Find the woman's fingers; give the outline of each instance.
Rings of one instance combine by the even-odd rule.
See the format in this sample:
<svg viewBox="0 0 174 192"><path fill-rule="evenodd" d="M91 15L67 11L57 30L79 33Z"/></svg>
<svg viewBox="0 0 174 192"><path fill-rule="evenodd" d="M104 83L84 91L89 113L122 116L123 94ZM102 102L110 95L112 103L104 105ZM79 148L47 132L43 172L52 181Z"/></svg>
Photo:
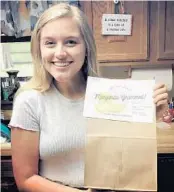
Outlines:
<svg viewBox="0 0 174 192"><path fill-rule="evenodd" d="M160 94L155 97L154 98L154 103L157 104L158 104L157 107L158 105L159 107L159 103L161 103L165 104L163 103L168 101L168 93L162 93L164 94Z"/></svg>
<svg viewBox="0 0 174 192"><path fill-rule="evenodd" d="M156 84L154 87L154 91L161 88L166 87L166 85L162 83L158 83L160 84Z"/></svg>
<svg viewBox="0 0 174 192"><path fill-rule="evenodd" d="M154 102L156 105L157 106L163 105L168 103L168 95L167 88L165 84L157 84L156 86L155 84L153 96L154 100Z"/></svg>
<svg viewBox="0 0 174 192"><path fill-rule="evenodd" d="M156 106L165 105L167 105L168 101L169 100L165 99L163 100L159 100L161 101L157 102Z"/></svg>
<svg viewBox="0 0 174 192"><path fill-rule="evenodd" d="M164 93L167 93L167 88L164 84L163 86L158 85L160 86L156 86L154 89L153 97L155 98L156 96Z"/></svg>

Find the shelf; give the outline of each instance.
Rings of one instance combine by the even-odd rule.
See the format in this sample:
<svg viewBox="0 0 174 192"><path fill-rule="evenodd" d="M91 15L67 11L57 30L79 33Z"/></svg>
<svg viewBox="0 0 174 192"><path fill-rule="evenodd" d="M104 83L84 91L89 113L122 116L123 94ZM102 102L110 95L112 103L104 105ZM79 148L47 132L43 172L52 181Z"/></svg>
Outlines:
<svg viewBox="0 0 174 192"><path fill-rule="evenodd" d="M1 119L4 120L10 120L12 115L12 110L5 110L1 109Z"/></svg>
<svg viewBox="0 0 174 192"><path fill-rule="evenodd" d="M14 101L11 101L1 100L1 110L12 110L13 102Z"/></svg>
<svg viewBox="0 0 174 192"><path fill-rule="evenodd" d="M11 156L11 143L2 143L1 146L1 156Z"/></svg>
<svg viewBox="0 0 174 192"><path fill-rule="evenodd" d="M13 101L1 100L1 105L12 105L13 103Z"/></svg>
<svg viewBox="0 0 174 192"><path fill-rule="evenodd" d="M31 38L31 36L28 36L16 38L15 36L1 36L1 43L17 42L30 42Z"/></svg>

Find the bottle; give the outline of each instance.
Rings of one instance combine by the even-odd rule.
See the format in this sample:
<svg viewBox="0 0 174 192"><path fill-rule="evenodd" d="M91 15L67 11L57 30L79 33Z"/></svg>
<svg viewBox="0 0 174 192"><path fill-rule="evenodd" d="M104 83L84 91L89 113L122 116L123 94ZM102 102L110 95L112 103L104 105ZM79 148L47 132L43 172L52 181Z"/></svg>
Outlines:
<svg viewBox="0 0 174 192"><path fill-rule="evenodd" d="M9 76L8 80L9 82L10 93L8 97L9 102L10 101L13 101L14 96L16 92L20 86L20 84L18 80L17 79L17 75L19 71L17 70L11 70L7 71L7 73Z"/></svg>

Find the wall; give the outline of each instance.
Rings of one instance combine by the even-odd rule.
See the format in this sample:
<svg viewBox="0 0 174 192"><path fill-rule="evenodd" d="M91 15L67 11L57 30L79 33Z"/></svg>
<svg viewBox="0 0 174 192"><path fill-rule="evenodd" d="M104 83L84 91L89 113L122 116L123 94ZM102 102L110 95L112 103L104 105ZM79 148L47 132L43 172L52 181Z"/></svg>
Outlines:
<svg viewBox="0 0 174 192"><path fill-rule="evenodd" d="M1 67L2 67L0 72L1 77L7 77L8 75L5 70L19 70L18 76L21 77L32 76L32 60L30 52L30 42L16 42L14 43L1 43L0 45L2 50L0 54L1 61ZM7 62L6 58L10 62L12 62L13 67L9 67L6 69L3 67L2 66L4 66L6 65L2 62ZM5 54L3 50L5 44L5 49L6 53ZM6 52L9 51L8 53Z"/></svg>

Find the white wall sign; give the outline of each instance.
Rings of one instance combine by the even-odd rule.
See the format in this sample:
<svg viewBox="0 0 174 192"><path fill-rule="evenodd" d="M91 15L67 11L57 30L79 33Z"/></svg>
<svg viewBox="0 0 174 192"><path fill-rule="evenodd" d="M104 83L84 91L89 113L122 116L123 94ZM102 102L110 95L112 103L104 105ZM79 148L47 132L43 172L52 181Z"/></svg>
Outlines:
<svg viewBox="0 0 174 192"><path fill-rule="evenodd" d="M103 14L102 19L102 34L105 35L131 35L132 21L132 15L128 14Z"/></svg>

